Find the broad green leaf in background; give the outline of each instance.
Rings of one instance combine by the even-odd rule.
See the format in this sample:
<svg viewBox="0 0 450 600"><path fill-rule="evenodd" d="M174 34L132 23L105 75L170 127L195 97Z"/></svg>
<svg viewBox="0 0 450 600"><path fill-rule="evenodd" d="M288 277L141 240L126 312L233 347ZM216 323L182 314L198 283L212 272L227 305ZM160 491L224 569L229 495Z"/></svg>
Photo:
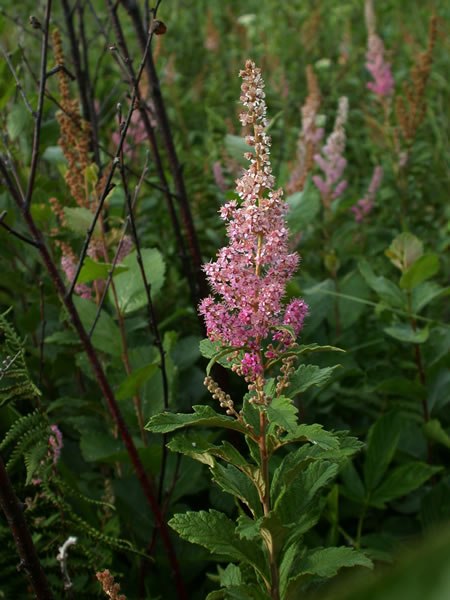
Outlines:
<svg viewBox="0 0 450 600"><path fill-rule="evenodd" d="M140 388L159 370L159 365L152 363L143 367L136 369L126 377L120 385L115 396L119 400L123 400L134 396L139 393Z"/></svg>
<svg viewBox="0 0 450 600"><path fill-rule="evenodd" d="M404 289L410 290L428 279L432 278L439 270L439 259L437 255L429 253L421 256L402 274L400 281L400 287Z"/></svg>
<svg viewBox="0 0 450 600"><path fill-rule="evenodd" d="M85 207L63 207L68 229L81 236L85 236L93 221L94 215L92 211ZM97 221L94 231L94 235L100 233L100 223Z"/></svg>
<svg viewBox="0 0 450 600"><path fill-rule="evenodd" d="M443 429L442 425L438 419L432 419L424 424L424 431L427 438L450 449L450 435Z"/></svg>
<svg viewBox="0 0 450 600"><path fill-rule="evenodd" d="M370 498L370 504L378 508L383 508L386 503L403 496L411 492L419 487L432 476L441 470L441 467L432 466L425 463L417 462L413 462L399 466L388 474L381 484L372 494Z"/></svg>
<svg viewBox="0 0 450 600"><path fill-rule="evenodd" d="M364 477L366 488L370 490L374 489L380 482L383 477L393 458L399 441L402 427L402 421L398 413L391 412L381 417L370 429L368 436L366 457L364 467Z"/></svg>
<svg viewBox="0 0 450 600"><path fill-rule="evenodd" d="M414 330L410 324L405 323L403 324L399 324L384 328L384 332L395 339L402 342L408 343L421 344L427 341L429 336L429 332L428 325L420 329L418 328Z"/></svg>
<svg viewBox="0 0 450 600"><path fill-rule="evenodd" d="M314 221L320 210L320 196L315 186L307 185L302 192L297 192L287 197L286 201L289 207L287 215L288 224L291 232L296 233L304 231L307 226Z"/></svg>
<svg viewBox="0 0 450 600"><path fill-rule="evenodd" d="M92 336L92 342L95 348L112 356L120 356L122 351L120 339L120 332L118 326L109 314L103 309L100 314L96 327ZM78 311L83 325L88 332L94 321L98 310L97 305L92 301L74 295L73 300Z"/></svg>
<svg viewBox="0 0 450 600"><path fill-rule="evenodd" d="M243 155L248 152L254 154L254 148L246 143L245 139L243 137L231 134L225 134L224 144L228 154L235 160L239 162L242 166L247 166L248 162Z"/></svg>
<svg viewBox="0 0 450 600"><path fill-rule="evenodd" d="M136 251L132 251L122 262L121 265L127 268L127 271L119 274L115 277L115 287L118 300L119 310L124 314L128 314L145 306L147 302L147 295L145 291L140 269L136 257ZM161 253L155 248L145 248L141 250L145 273L150 287L150 291L152 298L160 292L164 282L165 264ZM114 300L110 291L110 297L112 303Z"/></svg>
<svg viewBox="0 0 450 600"><path fill-rule="evenodd" d="M415 236L408 232L403 232L395 238L385 253L394 265L404 273L423 255L423 243Z"/></svg>
<svg viewBox="0 0 450 600"><path fill-rule="evenodd" d="M450 287L443 288L436 283L426 281L416 286L412 291L412 313L417 314L431 302L436 299L442 296L446 296L450 294Z"/></svg>
<svg viewBox="0 0 450 600"><path fill-rule="evenodd" d="M361 274L370 288L371 288L378 294L379 298L389 306L400 308L406 308L406 300L405 295L399 287L388 279L382 276L376 276L369 263L364 259L358 263L358 267Z"/></svg>
<svg viewBox="0 0 450 600"><path fill-rule="evenodd" d="M93 260L89 257L86 257L83 264L80 274L77 280L77 283L84 283L99 279L107 279L112 268L112 264L98 262ZM120 273L127 271L129 269L122 265L116 265L114 269L114 276L116 276Z"/></svg>

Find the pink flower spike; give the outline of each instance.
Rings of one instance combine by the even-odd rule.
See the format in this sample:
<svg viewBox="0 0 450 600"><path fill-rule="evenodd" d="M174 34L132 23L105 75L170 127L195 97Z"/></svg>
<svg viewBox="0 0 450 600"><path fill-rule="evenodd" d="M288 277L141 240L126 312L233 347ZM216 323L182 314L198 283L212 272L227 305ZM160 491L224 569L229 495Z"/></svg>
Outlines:
<svg viewBox="0 0 450 600"><path fill-rule="evenodd" d="M62 434L59 428L56 424L50 425L50 430L52 431L52 435L49 436L48 443L50 447L53 459L53 464L56 465L59 460L61 452L63 445L63 439Z"/></svg>
<svg viewBox="0 0 450 600"><path fill-rule="evenodd" d="M374 81L367 83L367 88L381 98L390 97L393 93L395 84L392 74L390 64L385 61L385 51L383 41L375 32L369 35L366 67Z"/></svg>
<svg viewBox="0 0 450 600"><path fill-rule="evenodd" d="M203 267L214 295L201 300L199 311L205 320L208 338L212 341L218 341L224 346L246 349L237 371L249 381L254 381L265 371L262 362L263 344L274 339L273 329L287 322L299 334L306 312L301 306L307 306L300 300L292 303L285 309L282 303L287 281L291 278L297 267L299 259L298 254L288 252L288 231L285 219L287 206L282 197L282 190L275 190L270 161L270 150L271 140L266 131L267 124L264 85L260 70L249 59L241 75L243 79L241 101L247 110L240 115L241 124L251 126L250 141L254 149L254 154L249 154L250 165L235 185L241 202L230 201L220 209L221 216L227 223L228 246L220 249L214 262L208 263Z"/></svg>

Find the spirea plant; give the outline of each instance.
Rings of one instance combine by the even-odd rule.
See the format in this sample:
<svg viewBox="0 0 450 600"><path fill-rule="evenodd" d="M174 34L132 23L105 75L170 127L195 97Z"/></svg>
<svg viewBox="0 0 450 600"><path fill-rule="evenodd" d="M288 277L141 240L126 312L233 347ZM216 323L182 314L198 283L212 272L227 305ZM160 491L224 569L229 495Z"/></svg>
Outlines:
<svg viewBox="0 0 450 600"><path fill-rule="evenodd" d="M341 431L329 433L319 424L300 423L295 398L311 386L324 384L335 367L322 368L301 362L306 355L316 352L340 350L331 346L303 345L297 341L308 312L308 305L300 298L283 303L287 283L297 268L299 256L288 251L288 231L285 218L287 208L280 189L276 191L270 163L270 138L268 134L264 86L260 70L249 59L242 72L241 101L245 109L240 118L242 125L251 129L245 140L253 149L245 155L251 164L237 183L237 199L226 203L219 212L227 225L229 244L218 252L217 260L204 266L213 294L202 301L199 309L205 320L208 338L201 343L201 353L209 360L205 384L218 404L218 411L207 405L194 406L193 414L162 413L152 417L146 428L152 432L168 434L188 427L219 428L225 438L219 443L212 443L209 434L178 433L168 444L169 448L207 465L216 484L236 500L236 514L230 515L214 510L176 514L168 524L183 538L207 548L219 563L229 562L226 568L219 567L217 579L220 589L209 594L207 599L246 598L294 600L302 590L318 581L333 577L340 568L358 565L370 567L372 562L362 553L351 547L310 547L308 532L319 522L332 483L340 469L361 446L358 440ZM211 377L211 369L216 362L245 379L248 390L241 402L234 399ZM226 439L226 430L240 434L246 442L238 447Z"/></svg>

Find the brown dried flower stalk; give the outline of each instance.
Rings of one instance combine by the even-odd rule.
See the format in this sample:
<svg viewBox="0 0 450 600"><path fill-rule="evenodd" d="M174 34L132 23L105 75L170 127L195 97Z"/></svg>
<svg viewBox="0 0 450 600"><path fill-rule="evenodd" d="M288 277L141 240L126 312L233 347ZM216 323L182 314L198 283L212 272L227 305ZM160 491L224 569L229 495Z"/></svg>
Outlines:
<svg viewBox="0 0 450 600"><path fill-rule="evenodd" d="M403 84L404 96L397 96L396 101L396 115L400 128L401 134L407 144L411 145L424 118L426 110L426 101L425 94L432 66L432 57L437 35L437 18L434 14L430 20L429 29L428 44L427 49L416 57L416 61L411 71L410 78L412 82Z"/></svg>
<svg viewBox="0 0 450 600"><path fill-rule="evenodd" d="M54 54L59 71L57 71L61 110L57 113L56 117L60 126L61 136L58 141L68 164L65 179L69 187L72 196L79 206L89 207L89 200L85 180L85 170L89 164L90 126L88 122L81 117L80 109L78 100L70 97L68 79L62 46L61 36L59 30L55 30L52 35Z"/></svg>
<svg viewBox="0 0 450 600"><path fill-rule="evenodd" d="M102 586L103 590L108 597L112 600L127 600L125 595L120 593L120 584L116 583L113 576L108 569L96 573L96 577Z"/></svg>
<svg viewBox="0 0 450 600"><path fill-rule="evenodd" d="M306 72L308 95L304 104L301 109L302 125L297 145L297 152L296 163L293 165L291 177L287 185L287 191L291 194L302 191L304 187L308 174L312 169L314 165L314 156L317 152L319 143L323 135L323 129L316 127L316 121L321 101L321 97L320 90L316 76L311 65L307 65Z"/></svg>

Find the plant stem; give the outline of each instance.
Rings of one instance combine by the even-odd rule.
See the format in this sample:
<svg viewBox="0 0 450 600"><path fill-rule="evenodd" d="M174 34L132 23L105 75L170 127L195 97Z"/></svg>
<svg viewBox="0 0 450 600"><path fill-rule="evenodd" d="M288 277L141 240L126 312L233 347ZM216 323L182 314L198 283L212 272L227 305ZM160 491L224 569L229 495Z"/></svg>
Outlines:
<svg viewBox="0 0 450 600"><path fill-rule="evenodd" d="M41 565L29 530L24 515L23 510L15 493L8 475L2 458L0 456L0 506L5 514L6 520L11 531L20 557L20 568L24 570L32 586L35 596L39 600L53 600L53 596L46 577Z"/></svg>
<svg viewBox="0 0 450 600"><path fill-rule="evenodd" d="M270 495L269 460L266 442L266 435L267 417L265 412L261 409L260 416L260 433L258 443L259 443L260 463L263 485L263 495L261 499L263 507L264 516L268 516L271 510ZM271 578L271 582L269 592L272 600L280 600L279 587L279 574L272 535L264 536L264 540L269 556Z"/></svg>

